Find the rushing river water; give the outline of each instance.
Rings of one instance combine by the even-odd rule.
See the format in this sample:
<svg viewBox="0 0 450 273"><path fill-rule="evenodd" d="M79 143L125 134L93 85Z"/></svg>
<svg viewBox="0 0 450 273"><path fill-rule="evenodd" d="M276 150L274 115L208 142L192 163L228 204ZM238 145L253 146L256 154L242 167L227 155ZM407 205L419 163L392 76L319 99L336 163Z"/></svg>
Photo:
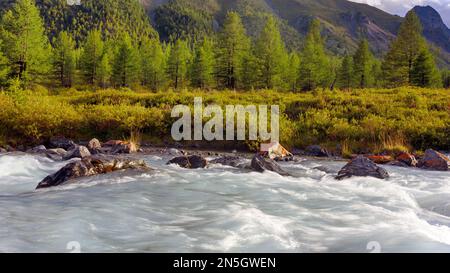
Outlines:
<svg viewBox="0 0 450 273"><path fill-rule="evenodd" d="M373 250L385 252L450 252L450 173L387 167L392 177L385 181L372 178L354 178L342 181L333 180L333 176L343 166L343 162L305 160L298 163L286 163L284 167L297 174L301 178L283 177L273 173L260 174L219 166L198 170L187 170L174 166L166 166L167 157L149 156L144 157L155 170L148 173L125 172L83 179L77 184L50 189L33 191L38 182L66 164L41 157L21 154L0 156L0 252L67 252L71 249L83 252L369 252ZM318 165L328 167L328 172L317 170Z"/></svg>

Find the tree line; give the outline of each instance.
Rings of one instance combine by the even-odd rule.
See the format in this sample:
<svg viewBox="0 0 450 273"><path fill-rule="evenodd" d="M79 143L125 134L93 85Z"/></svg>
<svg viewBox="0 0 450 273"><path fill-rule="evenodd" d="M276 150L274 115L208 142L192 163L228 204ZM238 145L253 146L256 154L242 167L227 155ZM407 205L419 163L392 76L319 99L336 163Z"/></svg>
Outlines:
<svg viewBox="0 0 450 273"><path fill-rule="evenodd" d="M91 30L83 41L78 44L69 32L62 31L49 41L46 35L42 18L33 0L18 0L2 17L0 23L0 86L4 87L18 82L25 85L37 82L70 87L76 84L87 84L102 87L127 87L144 86L155 91L170 87L177 89L188 87L208 89L272 89L294 91L307 91L319 88L341 89L410 86L433 87L449 87L449 73L438 69L426 41L423 37L421 24L414 12L409 12L401 26L397 37L392 43L389 50L382 60L375 58L366 39L361 39L356 52L342 57L332 56L325 49L319 20L312 20L301 51L288 51L281 36L276 19L269 16L261 33L253 40L249 37L238 13L229 12L220 31L216 35L194 41L181 39L168 43L162 43L159 39L144 35L138 39L124 31L106 38L100 30Z"/></svg>

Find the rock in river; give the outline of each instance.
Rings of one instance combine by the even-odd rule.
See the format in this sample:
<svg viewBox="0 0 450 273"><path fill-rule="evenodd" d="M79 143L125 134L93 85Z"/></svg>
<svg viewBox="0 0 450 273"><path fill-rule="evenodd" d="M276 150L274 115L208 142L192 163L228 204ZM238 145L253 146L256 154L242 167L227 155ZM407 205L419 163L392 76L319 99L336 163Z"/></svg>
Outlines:
<svg viewBox="0 0 450 273"><path fill-rule="evenodd" d="M378 166L373 162L369 159L363 156L359 156L353 160L341 169L336 179L340 180L354 176L369 176L381 179L389 178L388 172L384 169Z"/></svg>
<svg viewBox="0 0 450 273"><path fill-rule="evenodd" d="M102 174L104 174L116 171L129 169L142 170L148 170L150 169L143 160L135 160L123 158L119 158L110 156L94 156L90 157L86 157L80 161L70 163L54 174L48 176L38 184L37 189L46 188L62 185L69 183L74 179L83 177L87 177Z"/></svg>
<svg viewBox="0 0 450 273"><path fill-rule="evenodd" d="M73 149L72 148L77 145L72 141L72 140L64 138L65 137L54 137L56 138L52 138L49 142L49 148L61 148L67 150Z"/></svg>
<svg viewBox="0 0 450 273"><path fill-rule="evenodd" d="M95 154L100 153L101 148L102 148L101 144L99 140L95 138L93 138L88 142L87 147L91 153L91 154Z"/></svg>
<svg viewBox="0 0 450 273"><path fill-rule="evenodd" d="M444 155L434 150L430 149L427 149L425 153L424 157L419 161L418 166L420 168L432 170L443 171L449 171L450 169L450 159Z"/></svg>
<svg viewBox="0 0 450 273"><path fill-rule="evenodd" d="M189 156L182 156L174 158L167 163L168 164L176 164L183 168L193 169L204 168L206 167L208 163L207 160L200 156L196 155L193 155Z"/></svg>
<svg viewBox="0 0 450 273"><path fill-rule="evenodd" d="M260 172L269 171L277 173L283 176L287 176L290 174L289 173L282 169L280 165L278 163L271 159L267 159L260 155L256 155L252 160L251 165L251 169L255 171Z"/></svg>
<svg viewBox="0 0 450 273"><path fill-rule="evenodd" d="M84 146L77 146L79 145L75 146L70 150L67 153L63 158L64 160L68 160L74 158L83 158L91 156L91 154L89 151L89 149Z"/></svg>
<svg viewBox="0 0 450 273"><path fill-rule="evenodd" d="M219 164L227 166L229 166L237 168L245 168L249 167L248 160L245 159L238 156L225 156L218 158L211 161L210 163L213 164Z"/></svg>

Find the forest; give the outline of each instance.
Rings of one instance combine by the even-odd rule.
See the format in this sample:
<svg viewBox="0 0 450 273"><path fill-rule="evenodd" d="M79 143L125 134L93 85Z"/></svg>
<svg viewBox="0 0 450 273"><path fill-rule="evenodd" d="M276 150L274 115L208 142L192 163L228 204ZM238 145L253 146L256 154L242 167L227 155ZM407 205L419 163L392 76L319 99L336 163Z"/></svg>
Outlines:
<svg viewBox="0 0 450 273"><path fill-rule="evenodd" d="M202 37L160 39L147 20L142 19L136 22L137 32L110 22L88 30L67 30L55 32L56 27L46 26L34 0L19 0L1 14L0 27L0 115L0 142L14 144L24 142L37 143L56 134L72 134L80 138L101 134L103 138L124 136L132 130L139 130L153 137L161 137L167 130L169 107L190 98L195 94L209 98L211 102L222 104L235 100L237 92L242 100L252 104L265 99L282 104L285 111L284 126L285 142L291 147L317 143L327 143L331 145L363 147L370 142L373 149L383 146L401 146L407 149L423 149L427 147L450 148L448 141L450 122L450 74L447 68L439 68L423 35L420 21L414 12L409 12L403 22L396 38L383 58L376 58L371 51L367 40L362 37L355 52L337 56L325 49L320 20L312 20L301 50L288 49L283 41L279 26L280 22L271 16L266 16L264 28L256 35L249 36L238 13L229 11L220 30Z"/></svg>

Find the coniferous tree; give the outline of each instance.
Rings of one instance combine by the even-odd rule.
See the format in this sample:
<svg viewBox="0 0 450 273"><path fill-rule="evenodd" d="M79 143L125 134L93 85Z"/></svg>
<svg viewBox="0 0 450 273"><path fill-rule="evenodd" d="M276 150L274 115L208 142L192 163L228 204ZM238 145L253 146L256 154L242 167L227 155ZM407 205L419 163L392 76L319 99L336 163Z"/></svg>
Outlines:
<svg viewBox="0 0 450 273"><path fill-rule="evenodd" d="M2 44L3 44L1 40L0 41L0 87L5 86L6 84L9 73L10 72L9 67L8 59L4 56L3 51Z"/></svg>
<svg viewBox="0 0 450 273"><path fill-rule="evenodd" d="M343 60L340 68L338 74L338 84L339 88L349 90L353 86L354 72L353 67L354 67L353 63L353 59L351 55L346 55Z"/></svg>
<svg viewBox="0 0 450 273"><path fill-rule="evenodd" d="M442 74L443 87L447 89L450 88L450 70L446 69L444 70L443 70L441 74Z"/></svg>
<svg viewBox="0 0 450 273"><path fill-rule="evenodd" d="M302 60L300 68L300 81L302 90L307 91L313 90L319 87L325 87L329 81L330 77L329 60L325 52L324 45L321 37L320 28L320 22L315 18L310 25L309 31L306 38L305 46L302 52Z"/></svg>
<svg viewBox="0 0 450 273"><path fill-rule="evenodd" d="M214 46L214 42L210 39L204 38L203 42L196 47L192 70L192 82L193 86L201 88L209 88L213 87L215 81L214 74L215 65Z"/></svg>
<svg viewBox="0 0 450 273"><path fill-rule="evenodd" d="M353 57L353 70L355 82L355 86L361 88L365 88L373 86L375 79L373 73L374 58L369 48L369 44L367 40L363 39L360 43L356 52Z"/></svg>
<svg viewBox="0 0 450 273"><path fill-rule="evenodd" d="M427 47L426 42L422 35L422 28L419 17L411 10L406 16L400 27L397 38L391 45L390 49L385 58L382 67L385 84L389 87L403 86L412 84L412 75L413 65L415 60L423 50L428 50Z"/></svg>
<svg viewBox="0 0 450 273"><path fill-rule="evenodd" d="M44 33L45 29L39 11L36 6L34 0L18 0L12 7L12 8L4 13L1 21L0 38L3 42L3 49L11 67L11 72L12 76L17 77L25 84L38 78L49 71L50 66L49 57L50 49L48 39Z"/></svg>
<svg viewBox="0 0 450 273"><path fill-rule="evenodd" d="M259 82L263 88L267 88L282 87L285 83L282 78L283 73L284 73L288 63L288 55L286 51L285 46L278 28L277 23L271 15L268 19L264 28L260 34L256 42L256 49L255 51L258 62Z"/></svg>
<svg viewBox="0 0 450 273"><path fill-rule="evenodd" d="M94 30L89 33L87 37L84 45L82 54L80 58L80 64L83 75L86 82L90 84L95 84L98 80L98 70L102 57L104 53L104 43L102 39L100 31Z"/></svg>
<svg viewBox="0 0 450 273"><path fill-rule="evenodd" d="M111 56L110 58L111 53L109 51L105 50L101 57L98 65L97 74L96 80L98 85L102 88L104 88L108 87L112 74Z"/></svg>
<svg viewBox="0 0 450 273"><path fill-rule="evenodd" d="M250 49L246 51L244 55L243 54L242 65L242 69L240 73L240 87L241 87L247 90L250 90L258 86L260 86L260 84L258 84L259 77L258 77L260 73L259 72L258 60L255 53L255 49L253 45L252 45Z"/></svg>
<svg viewBox="0 0 450 273"><path fill-rule="evenodd" d="M53 65L54 71L62 86L67 87L71 87L73 82L74 75L76 66L75 53L75 43L73 39L67 32L63 31L57 37L54 42L53 57Z"/></svg>
<svg viewBox="0 0 450 273"><path fill-rule="evenodd" d="M166 63L165 54L162 47L160 42L155 39L147 39L149 38L143 40L140 49L141 60L142 80L141 80L143 85L148 87L155 91L163 87L165 80Z"/></svg>
<svg viewBox="0 0 450 273"><path fill-rule="evenodd" d="M288 67L286 68L285 79L285 80L288 85L289 90L294 92L298 91L299 79L299 74L300 64L301 60L299 54L295 52L291 52L289 55Z"/></svg>
<svg viewBox="0 0 450 273"><path fill-rule="evenodd" d="M411 75L411 83L416 86L423 87L439 87L442 85L442 81L441 76L439 71L436 67L434 59L430 52L427 50L423 50L417 57L414 61L412 70Z"/></svg>
<svg viewBox="0 0 450 273"><path fill-rule="evenodd" d="M191 56L190 55L190 50L187 41L179 39L175 43L170 49L168 61L167 66L167 73L170 80L174 88L177 89L185 86L187 82L188 70L189 65Z"/></svg>
<svg viewBox="0 0 450 273"><path fill-rule="evenodd" d="M137 49L133 45L131 38L128 33L122 33L118 46L117 50L117 54L114 59L112 75L112 78L115 86L127 87L131 86L139 81L140 69L140 62L139 55Z"/></svg>
<svg viewBox="0 0 450 273"><path fill-rule="evenodd" d="M237 88L242 78L244 58L246 57L250 48L250 41L246 34L246 31L242 23L240 16L235 12L229 12L226 17L219 41L218 48L218 65L217 72L225 87L233 89Z"/></svg>

